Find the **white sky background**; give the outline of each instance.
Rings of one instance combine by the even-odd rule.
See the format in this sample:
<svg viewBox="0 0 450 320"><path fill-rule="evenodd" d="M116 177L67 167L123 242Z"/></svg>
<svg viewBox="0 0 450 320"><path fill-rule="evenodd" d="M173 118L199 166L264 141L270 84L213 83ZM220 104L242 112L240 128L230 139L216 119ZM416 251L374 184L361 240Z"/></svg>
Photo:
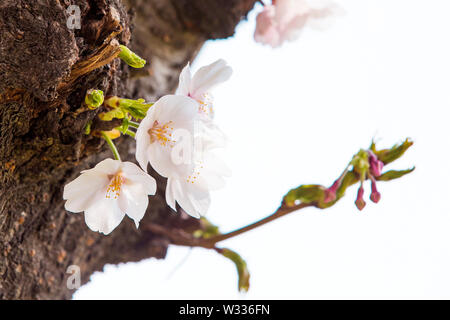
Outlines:
<svg viewBox="0 0 450 320"><path fill-rule="evenodd" d="M366 208L360 213L354 205L357 187L352 187L337 205L324 211L312 208L293 214L221 244L238 252L246 259L251 275L251 289L246 295L237 293L237 275L233 264L213 251L193 249L186 261L173 272L191 249L171 246L166 260L149 259L141 262L105 267L105 272L93 274L91 282L75 293L74 299L108 298L123 299L245 299L450 298L450 269L449 138L450 18L450 2L446 0L339 0L346 13L325 31L306 29L300 39L275 50L255 43L252 38L257 10L251 13L248 22L240 23L235 38L207 43L194 64L194 69L223 57L235 70L231 80L214 90L216 120L229 137L226 159L233 172L225 189L215 192L208 218L225 232L273 213L288 190L300 184L316 183L330 185L359 148L369 146L372 137L376 137L380 147L387 147L409 136L416 142L403 158L386 168L403 169L416 165L414 174L389 183L380 183L381 201L376 205L369 201L370 185L366 186Z"/></svg>

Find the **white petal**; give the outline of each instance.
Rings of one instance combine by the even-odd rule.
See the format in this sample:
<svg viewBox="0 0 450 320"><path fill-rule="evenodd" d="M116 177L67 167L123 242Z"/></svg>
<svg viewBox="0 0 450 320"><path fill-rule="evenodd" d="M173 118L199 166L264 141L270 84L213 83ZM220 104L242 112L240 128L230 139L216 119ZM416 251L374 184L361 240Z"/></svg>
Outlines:
<svg viewBox="0 0 450 320"><path fill-rule="evenodd" d="M152 106L147 113L146 117L142 120L136 132L135 138L136 140L136 159L143 170L147 173L148 159L148 150L150 143L150 136L148 131L153 125L154 120L153 116L154 110Z"/></svg>
<svg viewBox="0 0 450 320"><path fill-rule="evenodd" d="M193 205L187 193L180 193L176 195L176 200L180 206L186 213L195 218L200 218L200 214L199 213Z"/></svg>
<svg viewBox="0 0 450 320"><path fill-rule="evenodd" d="M122 168L124 175L125 181L125 185L136 184L134 185L139 185L141 189L145 194L150 195L155 195L157 186L156 184L156 180L151 176L139 168L138 166L131 162L122 162Z"/></svg>
<svg viewBox="0 0 450 320"><path fill-rule="evenodd" d="M191 75L189 62L183 69L179 77L179 85L176 91L177 96L178 95L186 95L186 97L189 93L190 86L191 82Z"/></svg>
<svg viewBox="0 0 450 320"><path fill-rule="evenodd" d="M156 143L151 144L148 150L148 154L147 154L150 164L155 171L161 176L166 177L173 175L179 169L172 160L171 155L172 149L168 146L163 146L156 142Z"/></svg>
<svg viewBox="0 0 450 320"><path fill-rule="evenodd" d="M177 183L179 183L179 187L174 189L175 198L178 203L183 209L186 213L196 218L206 214L209 208L211 200L210 199L210 195L208 191L198 189L196 186L186 182L186 181L177 180Z"/></svg>
<svg viewBox="0 0 450 320"><path fill-rule="evenodd" d="M121 191L118 201L120 209L127 214L130 218L134 220L137 229L140 221L144 216L148 205L148 195L141 189L141 185L135 184L133 185L123 185Z"/></svg>
<svg viewBox="0 0 450 320"><path fill-rule="evenodd" d="M195 135L196 133L195 141L197 145L201 145L203 152L213 149L218 148L222 148L226 146L227 138L223 132L213 121L209 120L202 121L198 121L196 126L196 130Z"/></svg>
<svg viewBox="0 0 450 320"><path fill-rule="evenodd" d="M176 127L177 123L185 123L193 120L197 117L198 109L198 103L194 100L188 97L179 95L166 95L159 99L153 106L155 114L153 116L155 120L162 124L168 123L170 120Z"/></svg>
<svg viewBox="0 0 450 320"><path fill-rule="evenodd" d="M177 211L176 209L176 205L174 193L174 188L177 187L173 184L178 182L172 178L168 177L167 182L165 194L166 202L169 206L171 208L175 211Z"/></svg>
<svg viewBox="0 0 450 320"><path fill-rule="evenodd" d="M209 65L203 67L198 70L192 78L191 89L190 91L192 96L197 99L201 98L202 94L207 92L215 86L227 80L231 77L232 72L232 68L226 65L226 61L220 59L215 62Z"/></svg>
<svg viewBox="0 0 450 320"><path fill-rule="evenodd" d="M108 158L98 163L94 168L88 170L84 170L80 172L83 173L97 173L102 174L107 176L108 175L115 174L119 169L121 164L121 160L115 160Z"/></svg>
<svg viewBox="0 0 450 320"><path fill-rule="evenodd" d="M125 215L120 209L118 205L118 201L113 199L108 199L104 199L99 201L94 202L92 206L85 211L85 221L88 226L91 230L100 232L106 234L104 235L111 233L120 223Z"/></svg>
<svg viewBox="0 0 450 320"><path fill-rule="evenodd" d="M63 199L67 200L65 204L66 210L73 212L81 212L88 208L91 205L95 198L95 194L103 189L108 185L109 181L107 176L93 172L92 171L88 173L83 173L76 179L65 186L63 194Z"/></svg>

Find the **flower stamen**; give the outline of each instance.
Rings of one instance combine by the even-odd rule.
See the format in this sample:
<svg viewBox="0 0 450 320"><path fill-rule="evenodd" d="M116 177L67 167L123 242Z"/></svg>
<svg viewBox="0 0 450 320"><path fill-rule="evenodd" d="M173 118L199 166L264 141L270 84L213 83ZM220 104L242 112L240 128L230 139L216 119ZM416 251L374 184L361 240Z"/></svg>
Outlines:
<svg viewBox="0 0 450 320"><path fill-rule="evenodd" d="M199 113L204 114L207 116L212 117L214 113L213 106L213 100L212 96L208 93L204 93L201 99L197 99L197 102L200 104L199 109Z"/></svg>
<svg viewBox="0 0 450 320"><path fill-rule="evenodd" d="M155 120L151 129L148 130L149 136L150 134L150 139L151 143L158 142L163 146L167 146L173 147L173 146L175 142L172 138L172 132L174 128L172 126L172 120L167 123L162 125L157 121Z"/></svg>
<svg viewBox="0 0 450 320"><path fill-rule="evenodd" d="M188 176L187 181L189 183L194 184L197 180L200 175L203 168L203 162L201 161L199 161L193 169L191 173L192 174Z"/></svg>
<svg viewBox="0 0 450 320"><path fill-rule="evenodd" d="M112 194L113 195L113 199L117 199L120 195L122 184L125 183L125 179L121 173L119 173L111 177L111 181L107 188L106 197L107 199L111 199Z"/></svg>

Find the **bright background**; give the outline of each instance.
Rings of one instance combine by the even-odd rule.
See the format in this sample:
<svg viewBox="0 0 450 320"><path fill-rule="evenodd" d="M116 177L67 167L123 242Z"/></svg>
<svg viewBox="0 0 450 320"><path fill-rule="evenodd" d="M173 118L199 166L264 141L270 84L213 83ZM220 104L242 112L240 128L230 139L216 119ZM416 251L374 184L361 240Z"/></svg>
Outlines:
<svg viewBox="0 0 450 320"><path fill-rule="evenodd" d="M216 120L230 138L225 158L234 172L225 189L215 192L208 218L225 232L268 215L277 208L283 195L292 187L307 183L331 184L359 148L368 147L373 136L381 147L388 147L410 136L416 144L391 168L404 169L414 165L418 168L413 174L389 183L380 183L381 201L376 205L368 201L363 213L354 206L356 187L349 189L345 198L326 212L311 208L288 216L221 244L237 251L245 258L251 273L251 289L246 295L237 293L237 277L234 264L212 251L171 246L165 260L150 259L141 262L105 267L105 272L92 275L92 281L75 293L74 299L108 298L165 299L246 299L385 298L450 298L450 267L449 142L450 18L450 2L446 0L337 0L347 12L324 31L306 29L299 40L275 50L255 43L252 38L258 6L238 28L235 38L207 43L194 63L194 69L223 57L233 68L233 78L214 91ZM371 192L367 183L366 197Z"/></svg>

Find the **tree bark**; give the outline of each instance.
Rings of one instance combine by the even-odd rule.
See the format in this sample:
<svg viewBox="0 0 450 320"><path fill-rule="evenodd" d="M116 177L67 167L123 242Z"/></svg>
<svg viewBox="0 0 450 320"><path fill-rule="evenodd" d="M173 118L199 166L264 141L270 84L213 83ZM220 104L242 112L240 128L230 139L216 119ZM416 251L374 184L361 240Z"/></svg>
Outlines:
<svg viewBox="0 0 450 320"><path fill-rule="evenodd" d="M105 143L99 138L84 134L85 125L93 120L92 129L108 129L118 124L96 121L97 110L81 112L80 107L88 89L101 89L108 95L151 100L174 91L182 67L194 58L206 39L229 38L234 32L235 26L254 6L255 0L125 0L51 0L0 0L0 299L69 299L74 292L66 287L68 265L79 265L83 284L95 270L101 270L105 264L140 260L149 257L164 258L170 239L146 230L145 224L156 223L166 228L190 230L201 228L199 221L182 214L175 214L165 205L164 194L165 180L152 171L158 182L158 194L150 198L150 206L138 230L127 217L111 235L106 236L90 231L85 224L83 214L66 213L62 196L63 186L78 176L81 170L92 167L104 158L112 157ZM119 44L125 44L149 62L144 69L131 70L117 58ZM69 5L78 5L81 10L81 29L69 29L66 24L69 14L66 10ZM134 140L121 136L118 146L123 159L134 162Z"/></svg>

